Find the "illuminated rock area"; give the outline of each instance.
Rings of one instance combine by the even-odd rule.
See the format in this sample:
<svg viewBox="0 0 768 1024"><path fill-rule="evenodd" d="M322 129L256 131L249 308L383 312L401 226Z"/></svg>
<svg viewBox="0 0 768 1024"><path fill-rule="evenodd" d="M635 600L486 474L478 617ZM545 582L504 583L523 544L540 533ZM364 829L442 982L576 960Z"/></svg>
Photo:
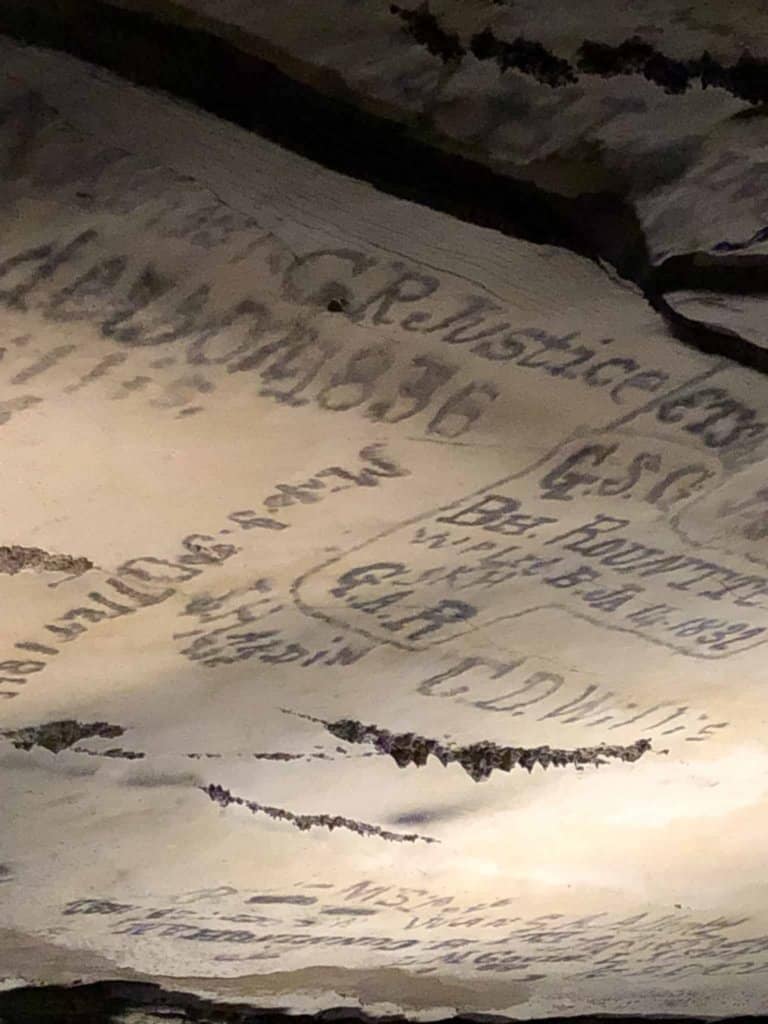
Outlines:
<svg viewBox="0 0 768 1024"><path fill-rule="evenodd" d="M17 17L0 43L0 418L3 477L0 544L0 1021L33 1020L34 986L52 986L63 1020L81 1020L97 999L120 1019L236 1019L249 1008L309 1015L332 1009L432 1020L463 1014L526 1019L593 1014L720 1017L763 1013L768 1005L768 758L765 683L768 630L768 392L766 380L760 69L736 74L740 20L713 55L720 79L701 91L702 64L684 66L692 83L675 95L656 63L595 80L575 42L596 38L567 21L536 36L576 74L541 58L501 74L479 42L481 6L372 13L370 54L395 39L383 64L343 62L343 40L374 5L337 2L311 54L306 23L280 36L277 15L264 13L260 41L231 59L318 90L317 138L301 146L288 88L273 100L287 120L279 140L255 87L253 125L220 94L207 113L154 56L132 76L178 94L160 94L86 62L71 39ZM402 136L404 150L331 152L333 105L342 91L370 142L410 116L402 62L429 66L451 96ZM553 109L549 141L502 139L503 104L489 94L492 70L498 89L527 95L522 135ZM652 38L671 62L713 47L713 27ZM643 130L623 145L614 95L643 94ZM230 46L192 2L162 15ZM480 98L497 112L496 131L466 142ZM665 136L666 164L653 176L654 131ZM602 40L614 48L638 27L629 20ZM244 5L218 13L233 28ZM512 4L484 5L505 18Z"/></svg>

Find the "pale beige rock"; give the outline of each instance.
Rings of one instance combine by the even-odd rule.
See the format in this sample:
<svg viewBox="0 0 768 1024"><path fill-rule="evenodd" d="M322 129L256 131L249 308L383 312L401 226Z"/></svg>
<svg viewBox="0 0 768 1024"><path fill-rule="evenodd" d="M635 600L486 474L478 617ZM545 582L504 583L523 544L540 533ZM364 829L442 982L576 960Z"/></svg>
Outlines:
<svg viewBox="0 0 768 1024"><path fill-rule="evenodd" d="M3 229L0 247L4 544L90 559L92 570L63 574L38 565L1 577L2 844L0 977L31 982L128 976L301 1010L346 1004L438 1017L454 1009L532 1017L561 1013L760 1013L767 997L765 658L767 567L764 480L768 403L764 378L681 346L634 288L576 255L507 238L395 199L315 166L229 125L59 57L3 43ZM648 738L652 748L634 760L495 772L478 783L458 764L398 765L374 745L345 742L322 724L344 719L462 747L482 742L517 748L627 746ZM39 736L19 730L59 721L119 726L121 735L81 736L71 724ZM203 790L212 785L261 807L217 806Z"/></svg>

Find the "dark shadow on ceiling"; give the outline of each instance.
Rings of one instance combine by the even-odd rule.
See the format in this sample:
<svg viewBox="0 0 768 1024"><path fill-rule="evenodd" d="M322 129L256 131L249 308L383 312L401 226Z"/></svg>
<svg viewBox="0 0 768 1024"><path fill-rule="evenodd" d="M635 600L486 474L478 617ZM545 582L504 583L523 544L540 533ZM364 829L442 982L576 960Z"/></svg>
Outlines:
<svg viewBox="0 0 768 1024"><path fill-rule="evenodd" d="M216 23L216 33L200 18L192 28L169 21L184 10L170 3L157 6L166 16L116 8L100 0L4 0L0 8L0 31L18 41L62 51L106 68L139 85L162 90L273 141L332 170L370 183L379 190L516 238L560 247L613 266L620 276L636 284L679 342L704 352L768 374L768 350L728 330L691 320L670 307L663 294L681 287L706 289L711 275L696 254L678 257L658 269L651 265L643 233L632 204L619 193L603 192L567 197L495 171L476 160L450 150L451 140L420 134L420 128L360 108L339 75L316 73L313 83L293 77L254 50L273 53L274 47L249 34L245 52L235 27ZM726 267L730 289L749 293L768 273L768 261Z"/></svg>
<svg viewBox="0 0 768 1024"><path fill-rule="evenodd" d="M344 1007L322 1011L314 1015L293 1014L277 1009L261 1010L254 1006L208 1000L189 993L166 990L155 984L124 981L105 981L88 985L23 987L0 993L0 1020L5 1024L118 1024L130 1014L133 1022L152 1023L187 1021L199 1024L315 1024L319 1022L346 1022L350 1024L406 1024L408 1017L399 1015L375 1018L354 1009ZM543 1018L537 1019L534 1024L673 1024L678 1021L688 1024L712 1024L713 1018L593 1015ZM453 1016L432 1024L498 1024L502 1022L523 1020L487 1014ZM757 1016L718 1018L724 1024L755 1024L765 1019Z"/></svg>

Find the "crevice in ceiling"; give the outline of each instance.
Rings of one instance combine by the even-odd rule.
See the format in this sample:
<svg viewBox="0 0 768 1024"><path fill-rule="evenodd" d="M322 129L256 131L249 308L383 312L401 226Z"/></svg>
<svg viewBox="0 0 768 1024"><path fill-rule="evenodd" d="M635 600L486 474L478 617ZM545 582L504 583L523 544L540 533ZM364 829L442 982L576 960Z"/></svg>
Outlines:
<svg viewBox="0 0 768 1024"><path fill-rule="evenodd" d="M683 94L697 82L702 89L718 88L745 102L755 105L768 102L768 61L758 59L745 52L734 65L724 65L705 51L699 57L682 60L669 57L639 36L634 36L616 45L585 39L579 46L575 64L551 52L539 42L518 35L510 41L500 36L489 26L473 35L466 46L458 34L446 29L431 11L427 1L414 8L405 8L392 3L389 11L403 21L405 28L413 40L446 63L461 62L469 51L479 60L494 60L502 71L515 70L553 88L575 83L580 79L578 73L605 78L617 76L640 76L671 94Z"/></svg>
<svg viewBox="0 0 768 1024"><path fill-rule="evenodd" d="M233 805L245 807L254 814L261 813L274 819L288 822L301 831L306 831L318 827L330 830L344 829L366 837L374 837L393 842L404 843L424 842L430 844L440 842L436 839L414 833L398 833L385 830L378 826L336 815L318 814L300 814L281 808L262 804L234 795L228 790L217 784L212 784L199 788L214 802L223 808Z"/></svg>
<svg viewBox="0 0 768 1024"><path fill-rule="evenodd" d="M273 141L332 170L367 182L383 192L535 244L558 246L615 269L619 275L636 284L679 342L704 352L768 374L768 349L724 328L690 319L671 308L663 296L671 274L652 265L639 220L629 199L615 191L566 196L489 168L474 155L457 151L460 144L420 125L367 110L363 98L354 96L339 76L286 59L291 75L259 52L274 55L274 46L213 19L198 18L193 28L170 22L182 9L165 3L157 17L145 12L115 8L99 0L7 0L0 12L0 30L16 40L61 51L105 67L139 85L165 91ZM687 287L706 288L703 278L697 279L694 261ZM532 58L540 51L522 48Z"/></svg>
<svg viewBox="0 0 768 1024"><path fill-rule="evenodd" d="M226 754L207 752L203 753L195 752L183 755L189 759L220 759L226 756L229 760L234 757L240 758L281 762L299 761L316 759L323 760L333 760L326 754L321 752L299 753L275 752L231 753Z"/></svg>
<svg viewBox="0 0 768 1024"><path fill-rule="evenodd" d="M103 722L83 723L73 720L58 720L39 725L0 731L0 735L10 740L15 748L28 751L36 747L41 747L55 753L71 748L82 740L92 738L114 738L123 735L125 731L123 727Z"/></svg>
<svg viewBox="0 0 768 1024"><path fill-rule="evenodd" d="M0 730L0 737L10 740L15 749L29 751L37 747L46 749L53 753L58 753L64 750L96 757L121 758L130 760L143 759L149 756L144 752L115 747L104 750L95 750L77 744L83 739L100 738L114 738L125 734L125 728L104 722L84 723L73 720L61 720L12 730ZM300 753L276 752L195 752L179 754L167 750L163 753L195 760L231 758L278 762L307 761L313 760L334 761L336 757L321 750ZM350 756L343 748L336 746L335 755ZM375 756L371 754L354 756Z"/></svg>
<svg viewBox="0 0 768 1024"><path fill-rule="evenodd" d="M41 548L16 545L1 545L0 550L0 574L14 575L24 570L29 570L39 572L67 572L78 576L94 567L94 563L86 557L50 553Z"/></svg>
<svg viewBox="0 0 768 1024"><path fill-rule="evenodd" d="M459 763L475 782L486 781L496 769L507 772L518 766L527 770L530 774L537 764L543 768L573 766L580 769L589 764L598 767L612 760L631 762L637 761L651 749L651 740L640 739L629 745L602 745L569 749L553 748L547 745L535 747L502 746L486 740L466 745L449 744L413 733L393 733L385 729L348 719L329 722L318 719L310 719L322 723L331 734L348 743L373 745L379 753L390 755L402 769L410 765L425 766L430 756L434 757L444 766L453 763Z"/></svg>
<svg viewBox="0 0 768 1024"><path fill-rule="evenodd" d="M145 758L145 753L117 748L111 748L104 751L95 751L79 746L72 748L74 752L81 753L91 756L95 756L116 759L136 760Z"/></svg>
<svg viewBox="0 0 768 1024"><path fill-rule="evenodd" d="M683 94L698 81L702 89L715 88L723 90L738 99L754 105L768 102L768 62L744 53L734 65L725 65L717 61L706 51L699 57L681 61L667 56L636 35L616 46L585 40L579 48L577 66L582 73L604 77L620 75L639 75L671 94Z"/></svg>
<svg viewBox="0 0 768 1024"><path fill-rule="evenodd" d="M400 18L404 23L410 36L418 43L426 48L432 55L437 56L445 63L461 60L467 52L458 35L444 29L431 11L427 3L423 3L419 7L412 9L401 7L396 4L390 4L390 12Z"/></svg>
<svg viewBox="0 0 768 1024"><path fill-rule="evenodd" d="M496 62L501 72L512 69L530 76L540 83L554 88L574 83L579 79L575 71L568 61L555 55L544 47L541 43L518 36L510 42L497 37L490 27L472 37L469 49L478 60L492 60Z"/></svg>

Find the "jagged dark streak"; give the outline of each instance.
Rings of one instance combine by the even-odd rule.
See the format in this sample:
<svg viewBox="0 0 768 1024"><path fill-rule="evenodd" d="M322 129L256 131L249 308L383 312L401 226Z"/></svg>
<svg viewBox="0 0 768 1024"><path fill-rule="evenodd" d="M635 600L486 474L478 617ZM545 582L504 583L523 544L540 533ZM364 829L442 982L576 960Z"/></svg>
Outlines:
<svg viewBox="0 0 768 1024"><path fill-rule="evenodd" d="M498 65L502 73L510 68L530 76L538 81L551 87L563 86L577 81L577 75L567 60L555 56L540 43L531 41L519 35L511 43L498 39L489 27L472 37L470 45L473 55L479 60L494 60Z"/></svg>
<svg viewBox="0 0 768 1024"><path fill-rule="evenodd" d="M494 60L502 71L514 69L552 87L560 87L577 81L576 68L586 75L609 77L620 75L639 75L671 94L684 94L696 80L703 89L711 87L722 89L752 105L768 101L768 62L744 53L735 65L724 65L716 61L707 50L700 57L687 60L670 58L636 35L616 46L586 39L578 49L576 66L550 52L540 43L518 36L511 41L498 37L490 26L473 36L467 49L457 34L446 31L425 2L413 10L392 4L390 10L404 22L406 29L415 41L446 62L460 62L469 50L478 60Z"/></svg>
<svg viewBox="0 0 768 1024"><path fill-rule="evenodd" d="M400 17L404 22L410 34L416 42L424 46L432 54L441 58L444 63L460 60L465 55L466 51L456 33L450 33L444 30L429 9L428 4L424 3L419 8L413 9L403 8L391 3L390 12Z"/></svg>
<svg viewBox="0 0 768 1024"><path fill-rule="evenodd" d="M84 739L93 738L114 738L124 734L125 728L104 722L82 723L75 720L59 720L40 725L24 727L14 730L0 730L0 737L9 739L16 748L28 751L36 747L41 747L55 753L68 749L76 753L109 758L142 759L148 756L143 752L114 748L101 751L94 750L75 744ZM296 754L281 752L243 754L199 753L187 753L182 756L192 759L234 757L283 762L314 759L333 760L327 754L320 752ZM341 748L337 748L337 753L344 753Z"/></svg>
<svg viewBox="0 0 768 1024"><path fill-rule="evenodd" d="M322 760L333 760L328 754L315 752L305 753L267 752L249 753L230 753L226 754L206 752L195 752L183 754L187 759L204 759L239 758L285 762L317 759Z"/></svg>
<svg viewBox="0 0 768 1024"><path fill-rule="evenodd" d="M95 737L102 738L113 738L123 735L125 731L122 727L104 722L82 723L72 720L59 720L39 725L1 731L0 735L10 740L16 749L30 750L37 746L42 747L54 753L67 749L82 740Z"/></svg>
<svg viewBox="0 0 768 1024"><path fill-rule="evenodd" d="M718 62L706 50L700 57L683 61L670 58L636 36L616 46L585 40L579 50L577 66L583 73L605 77L620 75L641 75L671 94L683 94L697 80L703 89L713 87L722 89L739 99L754 105L768 101L768 61L754 58L748 53L743 53L737 63L729 66Z"/></svg>
<svg viewBox="0 0 768 1024"><path fill-rule="evenodd" d="M120 748L111 748L105 751L95 751L79 746L72 748L74 752L81 753L91 756L131 760L144 759L146 755L142 752L127 750Z"/></svg>
<svg viewBox="0 0 768 1024"><path fill-rule="evenodd" d="M305 831L315 827L321 827L329 830L344 829L366 837L371 836L394 842L405 843L423 842L431 844L440 842L436 839L413 833L397 833L384 830L377 826L342 817L323 814L315 815L298 814L281 808L262 804L236 796L226 789L216 784L199 787L210 799L224 808L232 804L245 807L253 813L263 813L274 819L287 821L300 830Z"/></svg>
<svg viewBox="0 0 768 1024"><path fill-rule="evenodd" d="M69 572L75 575L81 575L93 567L93 561L83 556L75 556L50 553L41 548L16 545L0 545L0 573L12 575L24 570L55 572Z"/></svg>
<svg viewBox="0 0 768 1024"><path fill-rule="evenodd" d="M347 742L372 744L379 752L389 754L402 769L411 764L423 767L432 755L445 766L451 763L459 763L475 782L486 781L495 769L509 772L515 765L532 771L535 765L562 767L573 765L579 768L589 764L598 766L612 759L635 762L651 749L651 740L641 739L630 745L605 745L567 749L553 748L547 745L532 748L503 746L487 741L461 746L448 744L413 733L396 734L375 725L366 725L357 721L345 719L332 722L320 720L333 735Z"/></svg>
<svg viewBox="0 0 768 1024"><path fill-rule="evenodd" d="M448 744L413 733L394 734L375 725L366 725L355 720L344 719L333 722L283 708L283 712L320 724L335 736L349 743L373 745L379 753L390 755L401 768L413 764L424 766L430 755L435 756L444 766L450 763L459 763L475 781L485 781L494 770L510 771L515 766L526 768L530 774L535 765L563 767L572 763L578 770L587 764L602 765L609 759L636 761L651 749L651 740L641 739L630 745L602 745L565 750L544 745L532 748L503 746L487 741L461 746Z"/></svg>

